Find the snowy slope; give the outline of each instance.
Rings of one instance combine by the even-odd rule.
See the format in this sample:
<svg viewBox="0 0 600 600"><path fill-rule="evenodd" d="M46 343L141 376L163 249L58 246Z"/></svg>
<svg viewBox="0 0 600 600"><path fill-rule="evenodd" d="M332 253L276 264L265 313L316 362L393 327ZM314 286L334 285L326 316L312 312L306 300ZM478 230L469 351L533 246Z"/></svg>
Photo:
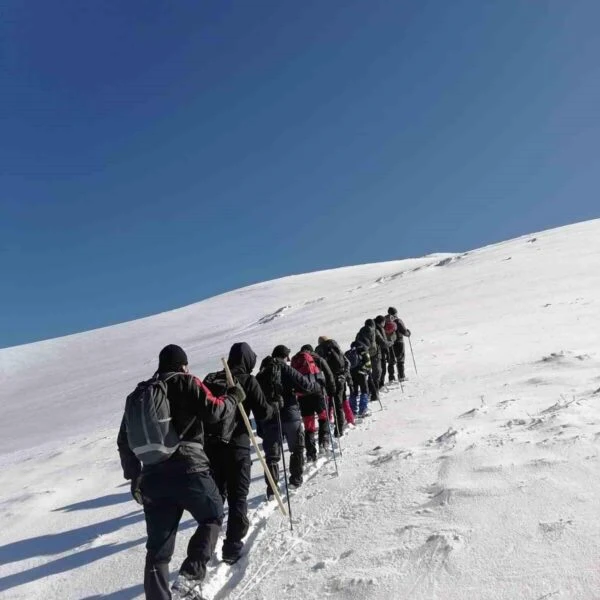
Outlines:
<svg viewBox="0 0 600 600"><path fill-rule="evenodd" d="M169 313L101 330L0 351L0 383L3 418L0 424L0 589L1 598L127 600L141 597L144 531L142 516L122 485L114 438L126 392L154 369L157 351L168 342L180 343L189 353L192 370L201 376L218 367L218 359L234 341L248 341L261 357L279 342L295 348L325 333L347 345L365 319L395 304L412 331L419 377L407 363L405 394L395 389L383 397L384 409L344 439L339 479L329 463L294 496L295 534L276 513L253 536L250 557L232 570L230 581L213 581L210 588L222 599L334 598L413 599L600 599L600 356L598 345L600 282L600 221L593 221L528 236L459 255L440 255L290 277L245 288ZM253 466L252 506L257 505L263 490L258 464ZM176 560L181 560L190 523L179 538Z"/></svg>

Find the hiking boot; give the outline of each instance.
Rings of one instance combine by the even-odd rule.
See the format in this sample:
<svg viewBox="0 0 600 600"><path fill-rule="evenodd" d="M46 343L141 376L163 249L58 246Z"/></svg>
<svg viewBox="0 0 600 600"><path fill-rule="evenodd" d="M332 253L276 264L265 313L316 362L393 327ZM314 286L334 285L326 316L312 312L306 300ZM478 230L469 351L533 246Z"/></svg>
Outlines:
<svg viewBox="0 0 600 600"><path fill-rule="evenodd" d="M303 481L303 479L301 478L291 477L289 481L289 487L293 489L297 489L298 488L302 485Z"/></svg>
<svg viewBox="0 0 600 600"><path fill-rule="evenodd" d="M222 554L222 558L223 562L231 565L238 561L242 555L243 543L240 542L236 543L228 543L226 540L223 545Z"/></svg>
<svg viewBox="0 0 600 600"><path fill-rule="evenodd" d="M172 593L172 600L206 600L202 593L202 581L200 580L189 577L184 574L179 574L176 579L171 589Z"/></svg>
<svg viewBox="0 0 600 600"><path fill-rule="evenodd" d="M357 415L361 418L363 418L371 416L371 411L367 409Z"/></svg>
<svg viewBox="0 0 600 600"><path fill-rule="evenodd" d="M317 460L317 455L310 454L307 454L306 460L307 464L310 463L315 463Z"/></svg>

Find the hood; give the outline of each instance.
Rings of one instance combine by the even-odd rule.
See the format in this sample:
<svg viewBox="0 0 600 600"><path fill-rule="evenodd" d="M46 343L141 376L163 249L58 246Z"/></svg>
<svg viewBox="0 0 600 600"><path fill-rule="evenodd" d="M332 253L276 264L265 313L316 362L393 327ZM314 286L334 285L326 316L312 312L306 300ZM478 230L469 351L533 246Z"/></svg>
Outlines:
<svg viewBox="0 0 600 600"><path fill-rule="evenodd" d="M233 344L229 353L228 364L232 372L250 374L256 365L257 360L257 356L248 344L244 342Z"/></svg>

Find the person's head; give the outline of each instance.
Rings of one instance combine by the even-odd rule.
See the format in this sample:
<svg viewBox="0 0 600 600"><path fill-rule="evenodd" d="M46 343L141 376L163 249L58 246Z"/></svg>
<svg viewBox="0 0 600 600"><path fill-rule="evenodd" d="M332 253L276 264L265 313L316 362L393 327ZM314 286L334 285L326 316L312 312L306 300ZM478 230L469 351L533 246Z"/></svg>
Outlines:
<svg viewBox="0 0 600 600"><path fill-rule="evenodd" d="M175 372L179 372L188 373L188 359L186 354L180 346L173 344L171 344L164 347L159 354L158 373Z"/></svg>
<svg viewBox="0 0 600 600"><path fill-rule="evenodd" d="M318 340L318 344L322 344L329 340L330 339L326 336L319 336Z"/></svg>
<svg viewBox="0 0 600 600"><path fill-rule="evenodd" d="M375 323L373 319L367 319L365 322L365 326L369 328L373 328L375 327Z"/></svg>
<svg viewBox="0 0 600 600"><path fill-rule="evenodd" d="M273 349L272 356L273 358L277 358L286 361L290 361L290 356L291 350L284 345L278 345Z"/></svg>
<svg viewBox="0 0 600 600"><path fill-rule="evenodd" d="M302 346L300 350L302 352L313 352L314 350L313 346L309 344L306 344Z"/></svg>
<svg viewBox="0 0 600 600"><path fill-rule="evenodd" d="M388 315L395 316L397 315L397 309L394 307L389 307L388 310Z"/></svg>
<svg viewBox="0 0 600 600"><path fill-rule="evenodd" d="M229 368L239 373L251 374L257 362L257 357L255 353L247 343L243 342L233 344L230 350L228 361Z"/></svg>
<svg viewBox="0 0 600 600"><path fill-rule="evenodd" d="M375 319L375 324L378 325L383 325L385 322L385 317L382 315L378 315Z"/></svg>

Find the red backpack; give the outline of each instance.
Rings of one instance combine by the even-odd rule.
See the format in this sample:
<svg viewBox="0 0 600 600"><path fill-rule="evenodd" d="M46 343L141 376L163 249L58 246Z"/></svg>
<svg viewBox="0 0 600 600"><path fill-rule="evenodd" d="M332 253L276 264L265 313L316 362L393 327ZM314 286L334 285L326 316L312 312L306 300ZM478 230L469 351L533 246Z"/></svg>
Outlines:
<svg viewBox="0 0 600 600"><path fill-rule="evenodd" d="M312 355L308 352L299 352L291 359L291 366L303 375L310 379L311 381L315 381L322 384L324 383L324 377L321 371L317 365Z"/></svg>
<svg viewBox="0 0 600 600"><path fill-rule="evenodd" d="M397 330L397 326L395 322L391 320L387 320L384 326L384 329L387 336L391 337Z"/></svg>

